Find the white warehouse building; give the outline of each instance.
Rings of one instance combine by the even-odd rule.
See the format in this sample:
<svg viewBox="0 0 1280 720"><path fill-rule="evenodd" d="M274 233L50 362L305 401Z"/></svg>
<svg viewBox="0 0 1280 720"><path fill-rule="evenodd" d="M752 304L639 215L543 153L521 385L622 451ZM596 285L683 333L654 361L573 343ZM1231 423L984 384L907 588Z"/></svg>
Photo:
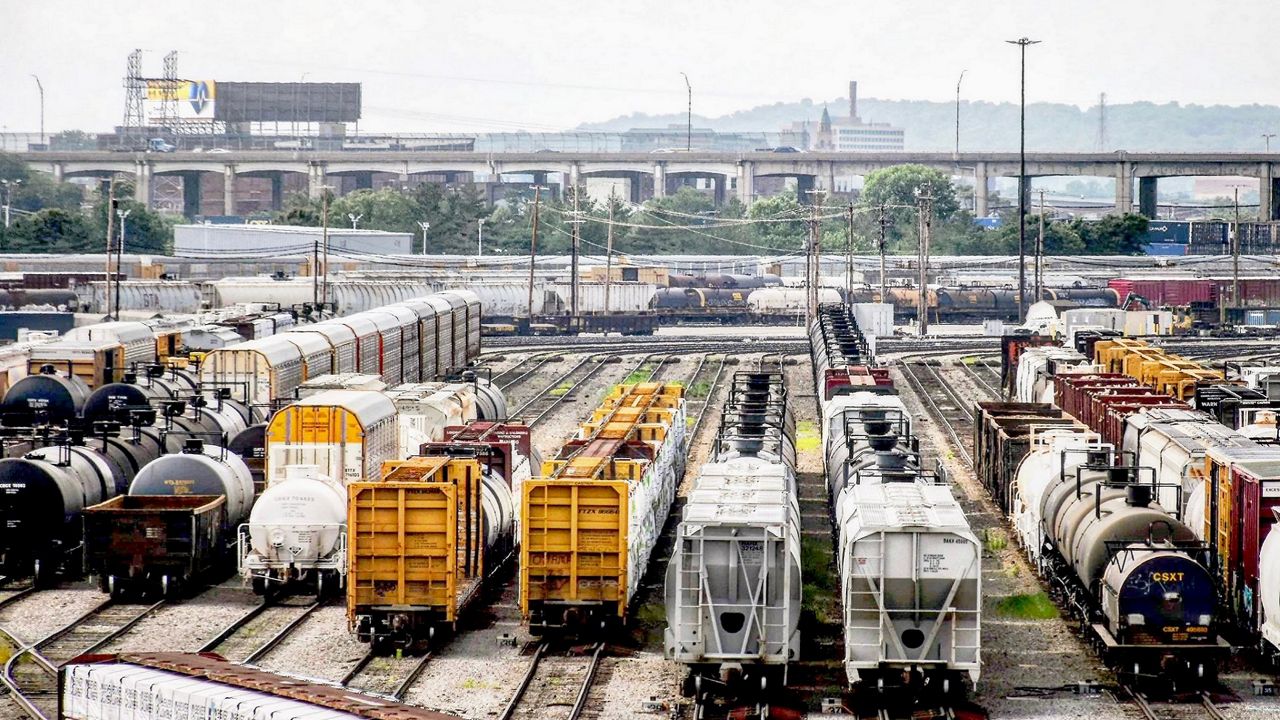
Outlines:
<svg viewBox="0 0 1280 720"><path fill-rule="evenodd" d="M305 226L238 224L185 224L174 227L174 256L203 257L223 257L229 254L260 253L277 256L310 254L323 237L323 228ZM405 255L410 253L412 236L408 233L330 227L328 231L328 253L333 254L358 254Z"/></svg>

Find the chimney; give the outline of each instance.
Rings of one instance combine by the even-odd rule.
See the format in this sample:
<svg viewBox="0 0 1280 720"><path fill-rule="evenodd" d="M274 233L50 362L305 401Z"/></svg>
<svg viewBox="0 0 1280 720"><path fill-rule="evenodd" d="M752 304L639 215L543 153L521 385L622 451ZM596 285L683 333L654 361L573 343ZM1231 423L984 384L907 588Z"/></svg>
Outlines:
<svg viewBox="0 0 1280 720"><path fill-rule="evenodd" d="M858 116L857 109L857 81L855 80L849 82L849 104L850 120L857 120Z"/></svg>

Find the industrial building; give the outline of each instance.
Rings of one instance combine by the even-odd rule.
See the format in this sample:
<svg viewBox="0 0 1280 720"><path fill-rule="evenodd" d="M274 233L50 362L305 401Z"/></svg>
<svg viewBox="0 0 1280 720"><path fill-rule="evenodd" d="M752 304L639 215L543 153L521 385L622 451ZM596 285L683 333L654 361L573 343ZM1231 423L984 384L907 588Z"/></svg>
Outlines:
<svg viewBox="0 0 1280 720"><path fill-rule="evenodd" d="M240 224L187 224L174 227L174 255L218 257L249 253L268 253L273 256L305 254L312 252L323 240L324 231L321 227ZM382 255L404 255L410 252L412 238L410 234L361 229L329 228L327 244L329 254Z"/></svg>

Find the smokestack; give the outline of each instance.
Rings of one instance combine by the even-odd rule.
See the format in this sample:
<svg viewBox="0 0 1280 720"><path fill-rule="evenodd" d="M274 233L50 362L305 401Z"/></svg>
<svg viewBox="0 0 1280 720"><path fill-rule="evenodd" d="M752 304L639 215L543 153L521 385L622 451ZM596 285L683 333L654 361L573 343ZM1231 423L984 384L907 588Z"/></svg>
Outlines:
<svg viewBox="0 0 1280 720"><path fill-rule="evenodd" d="M858 116L857 109L857 81L849 81L849 112L851 120L857 120Z"/></svg>

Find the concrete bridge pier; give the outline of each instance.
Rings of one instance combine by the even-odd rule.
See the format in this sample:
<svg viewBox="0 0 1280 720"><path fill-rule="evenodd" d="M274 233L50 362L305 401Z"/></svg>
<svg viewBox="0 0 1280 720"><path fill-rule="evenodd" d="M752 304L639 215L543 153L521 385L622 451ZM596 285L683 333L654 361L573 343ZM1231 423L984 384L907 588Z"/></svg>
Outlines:
<svg viewBox="0 0 1280 720"><path fill-rule="evenodd" d="M224 166L223 189L223 214L229 216L236 215L236 175L235 166L229 164Z"/></svg>
<svg viewBox="0 0 1280 720"><path fill-rule="evenodd" d="M55 183L60 183L63 181L64 171L64 167L62 163L53 163L51 169Z"/></svg>
<svg viewBox="0 0 1280 720"><path fill-rule="evenodd" d="M284 180L282 172L272 172L269 176L271 187L271 208L275 211L279 211L283 209Z"/></svg>
<svg viewBox="0 0 1280 720"><path fill-rule="evenodd" d="M737 193L739 201L745 206L750 207L754 199L754 167L752 162L748 161L743 161L738 163L737 170Z"/></svg>
<svg viewBox="0 0 1280 720"><path fill-rule="evenodd" d="M975 217L986 217L989 213L989 196L988 173L987 164L984 162L975 163L974 178L975 206Z"/></svg>
<svg viewBox="0 0 1280 720"><path fill-rule="evenodd" d="M573 188L573 192L581 192L581 172L580 165L576 162L570 164L569 171L566 175L566 188ZM567 197L573 197L571 195Z"/></svg>
<svg viewBox="0 0 1280 720"><path fill-rule="evenodd" d="M145 162L137 162L135 169L135 188L134 199L145 206L148 210L152 209L151 177L152 173L152 169L149 163Z"/></svg>
<svg viewBox="0 0 1280 720"><path fill-rule="evenodd" d="M726 201L727 191L729 179L728 175L716 175L712 178L713 186L713 203L715 207L723 207Z"/></svg>
<svg viewBox="0 0 1280 720"><path fill-rule="evenodd" d="M200 214L201 210L202 172L187 172L182 174L183 188L183 213L186 218L190 219Z"/></svg>
<svg viewBox="0 0 1280 720"><path fill-rule="evenodd" d="M1259 184L1259 199L1258 220L1265 222L1275 220L1280 215L1277 211L1277 197L1280 193L1277 193L1277 180L1274 176L1274 166L1270 163L1260 163L1258 172Z"/></svg>
<svg viewBox="0 0 1280 720"><path fill-rule="evenodd" d="M308 165L308 196L312 199L317 199L321 198L326 181L325 165L318 163L313 163Z"/></svg>
<svg viewBox="0 0 1280 720"><path fill-rule="evenodd" d="M1120 214L1131 213L1133 209L1132 169L1130 163L1122 162L1115 164L1115 213Z"/></svg>
<svg viewBox="0 0 1280 720"><path fill-rule="evenodd" d="M653 195L654 199L666 197L667 193L667 186L666 167L661 163L655 163L653 174Z"/></svg>
<svg viewBox="0 0 1280 720"><path fill-rule="evenodd" d="M1139 214L1150 219L1155 219L1158 215L1158 177L1140 177L1138 185L1138 196Z"/></svg>
<svg viewBox="0 0 1280 720"><path fill-rule="evenodd" d="M797 175L797 199L799 203L805 205L812 204L814 199L814 195L812 191L815 189L815 176L811 175Z"/></svg>

